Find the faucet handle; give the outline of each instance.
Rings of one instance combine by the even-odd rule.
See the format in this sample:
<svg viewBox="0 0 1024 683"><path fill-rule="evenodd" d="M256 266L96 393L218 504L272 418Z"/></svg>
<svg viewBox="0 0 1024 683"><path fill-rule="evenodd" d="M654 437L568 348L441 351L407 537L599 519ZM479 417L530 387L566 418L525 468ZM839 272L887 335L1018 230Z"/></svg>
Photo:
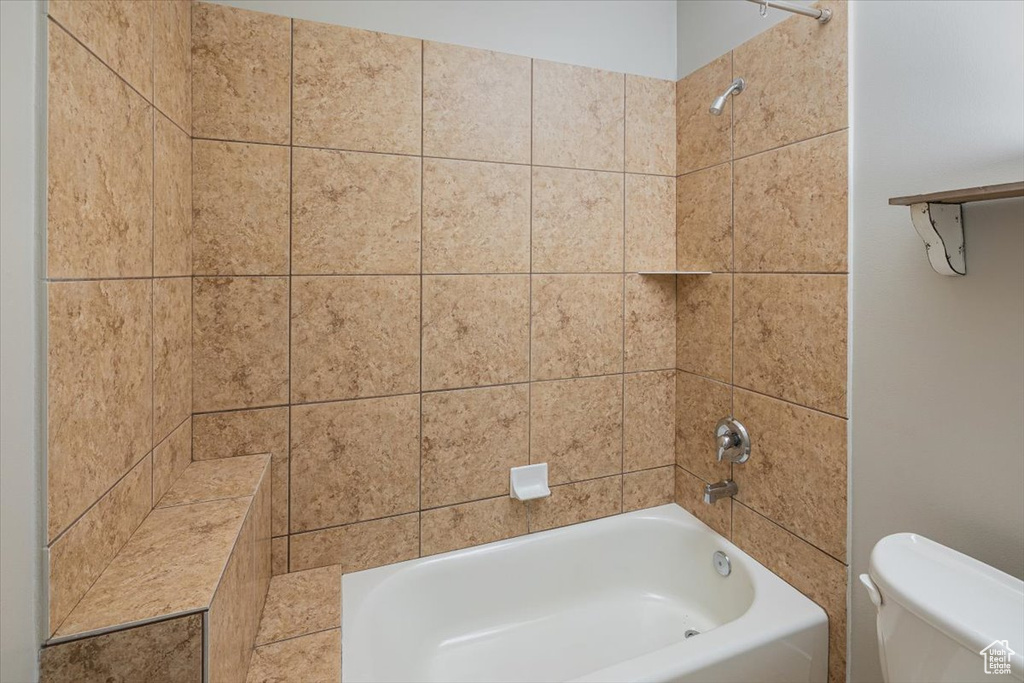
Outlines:
<svg viewBox="0 0 1024 683"><path fill-rule="evenodd" d="M751 448L749 435L745 427L732 417L721 419L716 426L717 458L718 462L727 461L738 464L744 463L749 459Z"/></svg>

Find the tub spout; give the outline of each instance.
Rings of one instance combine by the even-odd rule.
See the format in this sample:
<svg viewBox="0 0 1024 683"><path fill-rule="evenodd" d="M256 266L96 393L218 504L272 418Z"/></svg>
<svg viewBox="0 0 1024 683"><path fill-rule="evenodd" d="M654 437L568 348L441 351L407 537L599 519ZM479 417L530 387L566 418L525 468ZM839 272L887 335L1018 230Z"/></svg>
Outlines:
<svg viewBox="0 0 1024 683"><path fill-rule="evenodd" d="M738 491L738 486L733 480L725 480L712 484L706 484L704 488L703 498L704 504L713 504L718 500L722 498L735 496Z"/></svg>

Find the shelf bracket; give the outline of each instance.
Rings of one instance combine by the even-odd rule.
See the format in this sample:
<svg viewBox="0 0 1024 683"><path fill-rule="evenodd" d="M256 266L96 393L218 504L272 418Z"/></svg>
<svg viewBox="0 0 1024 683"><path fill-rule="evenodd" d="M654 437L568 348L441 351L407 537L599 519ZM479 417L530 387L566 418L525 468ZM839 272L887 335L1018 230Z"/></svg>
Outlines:
<svg viewBox="0 0 1024 683"><path fill-rule="evenodd" d="M962 276L966 273L964 236L961 204L949 204L926 202L910 204L913 225L925 244L927 256L933 269L940 274L948 276Z"/></svg>

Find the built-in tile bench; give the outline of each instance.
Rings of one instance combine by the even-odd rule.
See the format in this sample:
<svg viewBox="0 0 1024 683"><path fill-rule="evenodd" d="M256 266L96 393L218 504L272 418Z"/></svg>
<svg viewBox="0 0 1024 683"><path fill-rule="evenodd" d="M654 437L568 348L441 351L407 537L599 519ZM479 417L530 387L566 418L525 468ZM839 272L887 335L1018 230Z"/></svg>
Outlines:
<svg viewBox="0 0 1024 683"><path fill-rule="evenodd" d="M42 652L42 681L209 681L213 683L244 681L271 575L270 541L270 457L264 454L190 463L59 627Z"/></svg>

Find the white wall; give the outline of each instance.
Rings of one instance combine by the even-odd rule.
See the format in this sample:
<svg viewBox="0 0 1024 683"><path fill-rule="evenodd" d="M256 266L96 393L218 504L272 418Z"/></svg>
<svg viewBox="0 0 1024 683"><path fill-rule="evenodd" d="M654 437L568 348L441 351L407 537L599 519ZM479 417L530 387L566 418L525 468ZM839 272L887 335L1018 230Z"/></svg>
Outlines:
<svg viewBox="0 0 1024 683"><path fill-rule="evenodd" d="M42 8L35 2L0 2L0 209L0 681L17 683L36 680L38 647L42 639L42 513L40 437L41 430L37 376L40 342L38 327L41 300L39 275L40 207L36 192L40 181L37 151L43 124L41 102L42 85L41 30Z"/></svg>
<svg viewBox="0 0 1024 683"><path fill-rule="evenodd" d="M852 577L866 570L870 549L884 534L915 531L1017 576L1024 575L1024 318L1024 199L965 206L967 277L949 279L931 271L906 207L887 207L887 197L1024 179L1024 2L963 2L857 2L851 6L852 166L852 384L851 389ZM864 591L855 583L851 595L852 681L880 681L873 611Z"/></svg>
<svg viewBox="0 0 1024 683"><path fill-rule="evenodd" d="M337 0L330 2L319 0L215 0L222 4L294 17L461 45L634 74L674 80L676 71L676 2L672 0L590 0L586 3L567 0L476 0L470 2L446 0Z"/></svg>

